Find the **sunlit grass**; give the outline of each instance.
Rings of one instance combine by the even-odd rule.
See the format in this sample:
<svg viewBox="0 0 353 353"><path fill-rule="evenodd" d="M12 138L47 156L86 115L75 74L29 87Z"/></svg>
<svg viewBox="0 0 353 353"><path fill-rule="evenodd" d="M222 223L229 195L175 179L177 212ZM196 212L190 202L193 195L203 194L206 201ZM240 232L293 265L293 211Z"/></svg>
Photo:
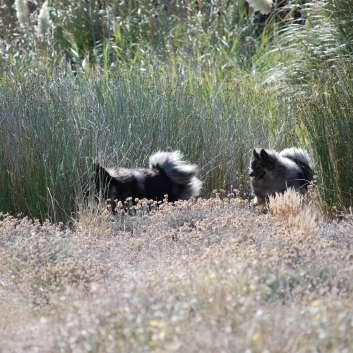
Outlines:
<svg viewBox="0 0 353 353"><path fill-rule="evenodd" d="M349 350L353 347L351 319L352 315L352 289L351 272L346 263L353 259L350 248L352 225L348 219L330 223L325 222L315 208L311 206L309 214L298 193L288 192L284 196L271 200L271 209L277 211L274 215L255 209L247 202L232 196L179 202L175 205L162 204L158 211L122 215L115 218L104 212L91 218L84 213L72 229L46 222L42 225L24 218L18 219L2 215L1 228L0 270L1 274L0 293L3 299L1 303L0 331L3 351L31 351L40 347L42 351L123 352L170 351L185 352L216 351L233 352L250 350L254 352L279 351L293 352L321 350L331 352ZM288 210L288 199L297 206Z"/></svg>
<svg viewBox="0 0 353 353"><path fill-rule="evenodd" d="M303 12L309 16L305 26L292 23L289 17L279 24L276 19L296 6L292 4L281 13L274 11L266 23L256 23L256 16L245 16L245 2L188 2L158 3L147 1L103 2L75 1L48 2L49 19L41 3L16 1L15 8L4 4L1 9L0 30L0 211L11 213L0 215L0 339L2 352L254 352L341 352L353 350L351 269L352 199L352 107L351 70L352 2L347 0L307 3ZM126 213L121 208L114 217L105 206L82 198L88 186L93 162L98 161L108 166L147 167L148 156L157 150L181 150L186 159L199 165L198 176L203 182L202 198L153 207L140 203ZM290 146L305 147L314 159L317 176L305 199L292 191L271 198L267 210L253 208L249 202L250 194L248 171L249 158L254 147L282 149ZM22 18L16 16L20 5L31 6ZM49 26L46 32L38 32L41 17Z"/></svg>

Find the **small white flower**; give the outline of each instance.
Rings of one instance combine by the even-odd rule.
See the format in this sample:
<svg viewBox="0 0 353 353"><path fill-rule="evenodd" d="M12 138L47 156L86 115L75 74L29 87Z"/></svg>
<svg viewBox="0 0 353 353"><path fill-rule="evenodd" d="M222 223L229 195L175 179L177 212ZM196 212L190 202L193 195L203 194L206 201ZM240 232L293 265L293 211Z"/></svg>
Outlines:
<svg viewBox="0 0 353 353"><path fill-rule="evenodd" d="M48 3L47 1L43 3L43 4L38 17L38 22L37 31L38 35L43 36L45 36L48 30L51 26L50 16L49 15Z"/></svg>
<svg viewBox="0 0 353 353"><path fill-rule="evenodd" d="M40 319L40 323L43 324L44 324L48 321L47 320L45 317L41 317Z"/></svg>
<svg viewBox="0 0 353 353"><path fill-rule="evenodd" d="M267 14L271 12L273 4L272 0L247 0L248 4L253 7L255 11L259 11L263 14Z"/></svg>
<svg viewBox="0 0 353 353"><path fill-rule="evenodd" d="M29 12L27 4L27 0L15 0L14 6L16 11L17 17L21 26L28 24Z"/></svg>

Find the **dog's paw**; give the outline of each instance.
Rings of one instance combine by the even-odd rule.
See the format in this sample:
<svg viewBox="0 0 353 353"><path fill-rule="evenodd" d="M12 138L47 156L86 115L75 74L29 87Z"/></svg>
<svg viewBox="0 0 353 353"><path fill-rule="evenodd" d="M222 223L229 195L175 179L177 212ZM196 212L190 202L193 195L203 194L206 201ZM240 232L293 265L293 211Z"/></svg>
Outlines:
<svg viewBox="0 0 353 353"><path fill-rule="evenodd" d="M258 206L258 204L254 202L254 200L250 201L250 206L254 207Z"/></svg>
<svg viewBox="0 0 353 353"><path fill-rule="evenodd" d="M253 200L250 203L251 206L256 207L262 207L260 208L266 207L266 200L261 198L259 198L255 196Z"/></svg>
<svg viewBox="0 0 353 353"><path fill-rule="evenodd" d="M257 197L255 195L254 199L249 203L254 207L255 207L259 205L259 201Z"/></svg>

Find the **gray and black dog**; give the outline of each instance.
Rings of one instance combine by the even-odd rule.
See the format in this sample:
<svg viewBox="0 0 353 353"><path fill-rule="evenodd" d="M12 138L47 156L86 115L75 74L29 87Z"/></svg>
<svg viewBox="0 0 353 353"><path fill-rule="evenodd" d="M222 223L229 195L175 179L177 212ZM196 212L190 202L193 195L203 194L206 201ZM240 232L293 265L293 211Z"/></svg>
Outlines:
<svg viewBox="0 0 353 353"><path fill-rule="evenodd" d="M308 154L305 150L298 148L292 147L279 152L273 150L259 149L254 149L250 162L250 168L251 186L255 197L253 201L255 205L264 205L268 199L269 196L273 196L277 193L282 193L288 188L292 188L301 193L307 193L308 186L313 178L314 174L312 167L312 163Z"/></svg>
<svg viewBox="0 0 353 353"><path fill-rule="evenodd" d="M182 155L180 151L167 152L159 151L150 156L149 161L149 169L141 168L130 169L121 167L113 168L107 168L97 163L94 166L94 173L92 179L94 183L96 197L110 200L113 212L116 206L116 200L122 202L131 197L133 201L136 199L144 199L156 201L162 201L165 195L168 195L168 201L173 202L180 200L187 200L194 196L198 196L202 187L202 183L196 176L198 168L194 165L182 160Z"/></svg>

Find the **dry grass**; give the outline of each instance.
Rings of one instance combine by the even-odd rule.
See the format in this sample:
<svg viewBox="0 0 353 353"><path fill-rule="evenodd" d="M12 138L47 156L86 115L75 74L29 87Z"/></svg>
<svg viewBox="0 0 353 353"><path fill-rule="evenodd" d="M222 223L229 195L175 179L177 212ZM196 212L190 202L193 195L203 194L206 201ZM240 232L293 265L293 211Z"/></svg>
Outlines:
<svg viewBox="0 0 353 353"><path fill-rule="evenodd" d="M297 238L300 233L300 235L306 237L315 234L316 222L317 215L310 199L310 196L306 194L302 196L296 193L294 189L289 189L283 194L276 193L276 196L269 196L268 210L276 221L286 226L289 232L295 232Z"/></svg>
<svg viewBox="0 0 353 353"><path fill-rule="evenodd" d="M351 248L353 224L348 219L326 224L310 205L303 205L298 195L293 193L270 201L270 213L253 208L247 202L231 197L204 199L178 203L174 206L163 203L158 211L146 212L144 207L135 209L135 216L121 214L115 217L86 210L73 230L47 223L41 224L4 215L0 227L0 352L274 352L350 352L353 348L352 252ZM296 206L288 211L288 199Z"/></svg>

